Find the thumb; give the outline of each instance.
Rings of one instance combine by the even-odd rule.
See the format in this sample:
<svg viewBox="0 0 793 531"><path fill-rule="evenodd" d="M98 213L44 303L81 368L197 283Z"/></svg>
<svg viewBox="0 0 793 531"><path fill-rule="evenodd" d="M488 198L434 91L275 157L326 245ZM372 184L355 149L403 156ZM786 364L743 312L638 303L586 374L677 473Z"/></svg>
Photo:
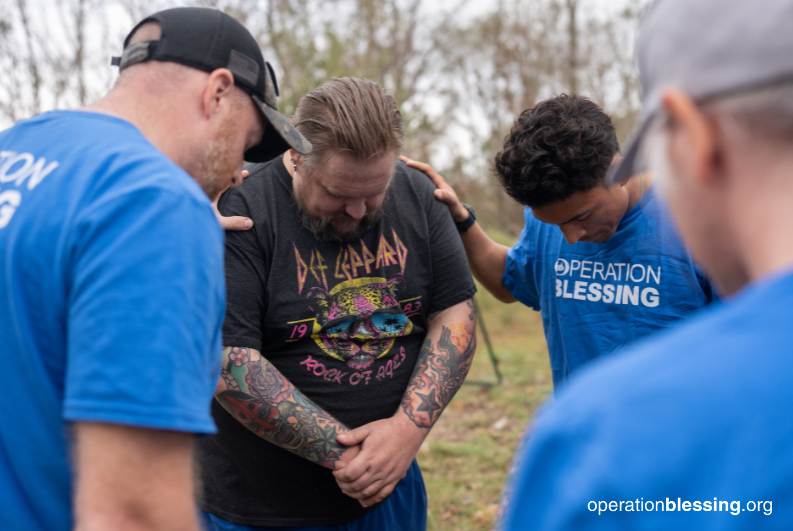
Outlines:
<svg viewBox="0 0 793 531"><path fill-rule="evenodd" d="M455 203L455 199L453 195L449 191L441 189L436 189L434 192L435 197L440 201L450 206Z"/></svg>
<svg viewBox="0 0 793 531"><path fill-rule="evenodd" d="M370 433L369 427L363 426L356 429L341 433L337 435L337 442L345 446L352 446L357 445L363 442Z"/></svg>
<svg viewBox="0 0 793 531"><path fill-rule="evenodd" d="M228 217L220 216L219 219L221 226L224 230L237 231L241 231L248 230L253 227L253 223L251 219L241 216L232 216Z"/></svg>

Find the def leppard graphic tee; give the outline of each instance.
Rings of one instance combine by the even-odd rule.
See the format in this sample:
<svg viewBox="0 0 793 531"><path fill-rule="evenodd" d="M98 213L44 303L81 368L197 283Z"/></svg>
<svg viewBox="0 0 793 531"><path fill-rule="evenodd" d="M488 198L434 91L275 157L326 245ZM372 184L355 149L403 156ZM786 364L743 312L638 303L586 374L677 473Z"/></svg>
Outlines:
<svg viewBox="0 0 793 531"><path fill-rule="evenodd" d="M292 179L279 158L256 167L243 186L224 195L219 205L224 215L246 215L254 220L253 231L227 233L226 256L228 303L223 344L258 349L294 386L344 424L352 428L393 415L401 402L426 333L428 316L472 297L474 289L463 247L447 208L433 197L434 186L424 175L399 163L384 203L382 220L361 235L346 242L319 241L303 226L292 193ZM201 463L204 484L203 509L238 523L263 526L333 524L355 519L366 510L339 490L330 471L258 438L215 402L213 410L220 434L201 443Z"/></svg>

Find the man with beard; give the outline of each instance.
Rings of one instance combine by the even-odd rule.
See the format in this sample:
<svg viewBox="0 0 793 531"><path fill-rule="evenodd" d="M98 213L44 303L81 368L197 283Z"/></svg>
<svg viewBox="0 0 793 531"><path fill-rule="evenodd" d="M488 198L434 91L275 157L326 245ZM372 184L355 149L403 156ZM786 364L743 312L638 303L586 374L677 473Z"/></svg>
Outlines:
<svg viewBox="0 0 793 531"><path fill-rule="evenodd" d="M793 427L790 421L793 366L793 247L790 236L793 207L793 64L791 60L793 4L786 0L743 2L663 0L653 3L643 17L638 33L637 54L643 98L639 127L613 180L620 183L638 167L637 154L648 160L682 236L726 300L683 323L613 357L569 384L539 417L523 448L504 527L509 530L674 529L696 530L793 529Z"/></svg>
<svg viewBox="0 0 793 531"><path fill-rule="evenodd" d="M433 186L423 175L396 161L402 141L402 121L395 102L377 84L363 79L343 78L329 81L300 99L294 125L314 146L309 157L290 150L269 163L255 167L245 184L221 197L220 212L252 218L253 230L226 234L226 268L229 303L224 329L224 360L214 413L220 433L201 442L202 504L209 529L274 528L420 530L426 527L426 495L415 457L421 443L467 375L475 348L474 288L463 250L447 208L433 198Z"/></svg>
<svg viewBox="0 0 793 531"><path fill-rule="evenodd" d="M118 81L105 97L83 110L47 112L0 132L0 338L0 375L3 391L0 407L0 529L199 529L193 495L192 434L214 432L209 406L217 381L221 349L220 334L225 295L222 266L222 234L208 200L233 183L245 154L257 161L291 147L306 151L297 133L284 128L287 121L275 111L275 82L251 33L231 17L213 9L179 8L158 12L139 23L125 40Z"/></svg>

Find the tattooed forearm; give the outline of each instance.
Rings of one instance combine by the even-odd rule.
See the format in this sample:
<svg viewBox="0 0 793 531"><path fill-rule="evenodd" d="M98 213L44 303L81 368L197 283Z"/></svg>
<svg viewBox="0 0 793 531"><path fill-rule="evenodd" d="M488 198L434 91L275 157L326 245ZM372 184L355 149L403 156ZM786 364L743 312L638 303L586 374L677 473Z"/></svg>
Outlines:
<svg viewBox="0 0 793 531"><path fill-rule="evenodd" d="M346 448L336 442L337 435L348 429L305 396L256 350L238 347L227 347L224 351L224 360L222 375L225 388L216 395L219 403L249 430L268 441L327 468L333 468Z"/></svg>
<svg viewBox="0 0 793 531"><path fill-rule="evenodd" d="M432 339L432 327L427 335L410 382L402 401L402 409L415 425L420 428L431 428L462 384L470 368L476 347L475 332L475 317L472 300L465 303L465 313L462 319L457 317L447 326L446 322L452 319L439 318L441 331L436 343Z"/></svg>

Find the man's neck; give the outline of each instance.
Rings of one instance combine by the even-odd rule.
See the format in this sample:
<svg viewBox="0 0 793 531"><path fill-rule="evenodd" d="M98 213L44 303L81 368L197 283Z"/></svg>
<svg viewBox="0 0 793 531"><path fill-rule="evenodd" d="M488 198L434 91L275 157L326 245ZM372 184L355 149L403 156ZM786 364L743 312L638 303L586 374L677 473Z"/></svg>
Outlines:
<svg viewBox="0 0 793 531"><path fill-rule="evenodd" d="M179 123L179 120L172 117L173 113L172 109L140 105L136 98L114 91L96 102L85 107L85 110L113 116L128 122L138 129L145 138L172 161L178 165L184 167L191 162L187 158L182 148L185 144L183 138L166 128L162 127L162 123Z"/></svg>
<svg viewBox="0 0 793 531"><path fill-rule="evenodd" d="M755 192L753 198L747 190L742 201L736 198L733 202L731 221L736 238L735 245L742 256L748 276L752 282L787 271L793 271L793 245L791 245L791 235L793 203L790 199L793 195L793 187L780 186L772 193L765 189L762 194Z"/></svg>
<svg viewBox="0 0 793 531"><path fill-rule="evenodd" d="M629 210L639 203L651 186L652 182L651 176L649 172L633 175L625 185L625 188L628 194L628 205L627 210Z"/></svg>
<svg viewBox="0 0 793 531"><path fill-rule="evenodd" d="M288 173L294 182L295 176L294 165L292 161L292 157L289 149L283 153L282 158L282 162Z"/></svg>

